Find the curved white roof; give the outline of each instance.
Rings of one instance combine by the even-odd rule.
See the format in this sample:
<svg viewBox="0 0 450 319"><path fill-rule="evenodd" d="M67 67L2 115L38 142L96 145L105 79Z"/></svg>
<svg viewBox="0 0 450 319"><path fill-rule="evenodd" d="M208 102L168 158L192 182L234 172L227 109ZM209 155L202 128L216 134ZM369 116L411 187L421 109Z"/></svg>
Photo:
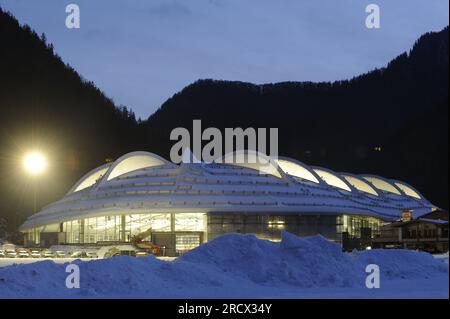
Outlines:
<svg viewBox="0 0 450 319"><path fill-rule="evenodd" d="M371 176L363 176L364 178L365 179L375 186L378 190L380 190L394 194L399 195L401 195L401 192L391 183L380 177L369 175Z"/></svg>
<svg viewBox="0 0 450 319"><path fill-rule="evenodd" d="M156 155L148 152L133 152L125 155L118 159L113 165L107 177L108 181L117 177L118 176L134 171L144 168L148 168L163 165L167 163L167 161Z"/></svg>
<svg viewBox="0 0 450 319"><path fill-rule="evenodd" d="M273 175L274 176L280 178L282 177L278 169L278 165L271 159L267 156L261 153L253 151L239 151L226 154L225 156L216 162L248 168L255 170L263 174Z"/></svg>
<svg viewBox="0 0 450 319"><path fill-rule="evenodd" d="M343 179L342 179L336 174L322 168L315 168L314 171L317 175L319 175L321 179L327 183L328 185L333 186L337 188L351 192L352 191L350 187L345 183Z"/></svg>
<svg viewBox="0 0 450 319"><path fill-rule="evenodd" d="M409 196L416 197L414 198L421 199L421 195L411 186L406 184L407 183L399 182L394 182L395 185L404 193Z"/></svg>
<svg viewBox="0 0 450 319"><path fill-rule="evenodd" d="M76 192L84 189L90 187L103 177L104 174L108 171L110 164L105 164L89 172L81 178L69 192L69 193L74 192Z"/></svg>
<svg viewBox="0 0 450 319"><path fill-rule="evenodd" d="M320 183L318 179L311 170L306 167L307 166L297 161L281 158L279 159L278 159L277 163L280 167L286 174L300 178L306 180L319 184Z"/></svg>
<svg viewBox="0 0 450 319"><path fill-rule="evenodd" d="M377 196L378 196L378 194L374 188L360 178L347 174L342 174L342 177L350 184L355 188L360 191Z"/></svg>
<svg viewBox="0 0 450 319"><path fill-rule="evenodd" d="M25 229L77 219L96 216L158 212L186 212L284 214L355 214L373 216L386 220L394 220L399 218L403 209L413 210L415 216L429 212L434 206L408 184L371 175L340 174L324 168L313 168L290 158L279 158L279 166L272 160L262 170L259 166L231 165L224 163L184 163L176 165L154 154L146 152L132 152L121 157L114 162L95 169L82 177L62 199L45 207L39 212L29 217L20 228Z"/></svg>

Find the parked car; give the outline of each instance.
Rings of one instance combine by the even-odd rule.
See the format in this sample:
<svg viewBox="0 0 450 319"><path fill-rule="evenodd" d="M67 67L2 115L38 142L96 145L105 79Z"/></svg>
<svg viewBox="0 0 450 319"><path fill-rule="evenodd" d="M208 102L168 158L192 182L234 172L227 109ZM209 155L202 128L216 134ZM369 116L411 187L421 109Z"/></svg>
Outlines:
<svg viewBox="0 0 450 319"><path fill-rule="evenodd" d="M113 247L105 253L104 258L107 258L119 256L129 256L136 257L136 251L134 250L122 250L115 247Z"/></svg>
<svg viewBox="0 0 450 319"><path fill-rule="evenodd" d="M53 258L55 257L55 253L53 251L49 250L45 250L42 254L42 257L47 258Z"/></svg>
<svg viewBox="0 0 450 319"><path fill-rule="evenodd" d="M25 249L19 249L17 252L17 257L22 258L28 258L30 257L30 253Z"/></svg>
<svg viewBox="0 0 450 319"><path fill-rule="evenodd" d="M42 256L40 251L38 250L31 250L30 255L30 257L35 258L41 258Z"/></svg>
<svg viewBox="0 0 450 319"><path fill-rule="evenodd" d="M6 257L11 258L16 258L17 256L17 254L15 250L6 250Z"/></svg>
<svg viewBox="0 0 450 319"><path fill-rule="evenodd" d="M9 244L10 243L6 244L3 244L2 250L3 249L6 253L6 251L15 250L16 248L14 244Z"/></svg>
<svg viewBox="0 0 450 319"><path fill-rule="evenodd" d="M57 258L62 258L66 257L66 253L63 251L56 251L55 254Z"/></svg>
<svg viewBox="0 0 450 319"><path fill-rule="evenodd" d="M136 257L144 257L149 255L149 253L144 251L138 251L135 253Z"/></svg>
<svg viewBox="0 0 450 319"><path fill-rule="evenodd" d="M86 252L87 258L98 258L98 256L96 252Z"/></svg>
<svg viewBox="0 0 450 319"><path fill-rule="evenodd" d="M73 252L70 256L72 258L88 258L86 252L82 251L77 251Z"/></svg>

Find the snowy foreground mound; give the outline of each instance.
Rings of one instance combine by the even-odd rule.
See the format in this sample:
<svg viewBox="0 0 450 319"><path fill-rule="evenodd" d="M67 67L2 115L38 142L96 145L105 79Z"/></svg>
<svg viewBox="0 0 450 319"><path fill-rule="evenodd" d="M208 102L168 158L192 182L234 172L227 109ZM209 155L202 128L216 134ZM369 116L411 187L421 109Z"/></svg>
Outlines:
<svg viewBox="0 0 450 319"><path fill-rule="evenodd" d="M400 250L373 250L349 254L342 253L339 246L320 236L301 238L285 232L280 244L258 239L252 235L229 234L222 236L191 251L172 261L161 261L151 256L142 258L120 257L85 262L78 260L73 262L80 267L80 289L68 289L65 285L67 264L56 264L52 261L44 261L31 264L8 266L0 269L0 297L55 297L59 298L134 297L184 298L245 297L295 298L308 297L318 298L328 296L336 298L344 297L372 297L361 293L379 291L373 297L397 297L403 286L408 297L411 287L419 290L413 297L448 297L448 285L441 284L433 291L433 295L420 294L420 289L416 284L432 286L436 283L448 282L448 264L426 253ZM378 264L381 272L381 289L365 289L366 269L367 264Z"/></svg>

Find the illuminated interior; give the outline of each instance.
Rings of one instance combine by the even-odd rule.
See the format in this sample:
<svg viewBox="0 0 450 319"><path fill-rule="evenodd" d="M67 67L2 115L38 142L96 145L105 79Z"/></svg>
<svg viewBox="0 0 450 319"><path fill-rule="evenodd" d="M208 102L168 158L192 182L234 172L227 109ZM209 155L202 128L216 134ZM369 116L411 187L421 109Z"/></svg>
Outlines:
<svg viewBox="0 0 450 319"><path fill-rule="evenodd" d="M401 189L406 195L417 198L417 199L421 199L420 195L416 192L410 187L404 184L396 182L395 185Z"/></svg>
<svg viewBox="0 0 450 319"><path fill-rule="evenodd" d="M401 194L394 186L383 180L378 178L372 177L364 177L364 179L365 179L373 184L377 189L392 193L394 194L401 195Z"/></svg>
<svg viewBox="0 0 450 319"><path fill-rule="evenodd" d="M344 233L344 232L348 233L350 237L355 237L357 238L361 236L361 228L371 228L371 237L373 238L380 234L380 230L381 226L385 225L386 223L379 219L368 216L348 215L344 214L344 215L338 217L338 233Z"/></svg>
<svg viewBox="0 0 450 319"><path fill-rule="evenodd" d="M280 159L277 162L280 167L286 174L301 178L315 183L319 183L319 181L309 170L298 164L294 162L289 161Z"/></svg>
<svg viewBox="0 0 450 319"><path fill-rule="evenodd" d="M149 237L151 233L172 232L177 232L188 233L193 232L197 233L206 231L206 215L203 213L179 213L175 214L167 213L157 213L153 214L132 214L123 216L106 216L89 218L65 222L63 224L63 231L66 235L66 243L95 243L105 241L122 241L129 242L135 236L151 230ZM42 232L51 231L58 231L55 229L43 229ZM55 227L60 227L56 223ZM172 219L174 223L172 226Z"/></svg>
<svg viewBox="0 0 450 319"><path fill-rule="evenodd" d="M161 159L147 155L133 155L133 156L126 158L120 162L115 166L111 172L108 177L108 181L114 178L132 171L148 167L160 166L166 164Z"/></svg>
<svg viewBox="0 0 450 319"><path fill-rule="evenodd" d="M341 179L335 175L329 172L322 170L318 169L314 169L315 173L325 182L329 185L345 190L351 192L351 190L345 182Z"/></svg>
<svg viewBox="0 0 450 319"><path fill-rule="evenodd" d="M370 185L363 181L359 179L352 176L346 175L343 176L346 181L358 190L363 192L371 194L375 196L378 196L378 194Z"/></svg>

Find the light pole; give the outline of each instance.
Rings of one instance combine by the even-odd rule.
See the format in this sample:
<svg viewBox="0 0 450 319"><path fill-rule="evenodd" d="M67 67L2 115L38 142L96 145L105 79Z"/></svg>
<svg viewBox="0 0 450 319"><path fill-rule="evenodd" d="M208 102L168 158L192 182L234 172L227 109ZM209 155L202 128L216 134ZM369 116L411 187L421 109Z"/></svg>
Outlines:
<svg viewBox="0 0 450 319"><path fill-rule="evenodd" d="M24 156L23 161L23 165L26 172L33 177L33 214L37 213L37 182L36 178L44 172L47 166L47 162L45 156L41 152L35 151L29 153ZM34 228L34 242L36 243L37 239L37 235L36 228Z"/></svg>

